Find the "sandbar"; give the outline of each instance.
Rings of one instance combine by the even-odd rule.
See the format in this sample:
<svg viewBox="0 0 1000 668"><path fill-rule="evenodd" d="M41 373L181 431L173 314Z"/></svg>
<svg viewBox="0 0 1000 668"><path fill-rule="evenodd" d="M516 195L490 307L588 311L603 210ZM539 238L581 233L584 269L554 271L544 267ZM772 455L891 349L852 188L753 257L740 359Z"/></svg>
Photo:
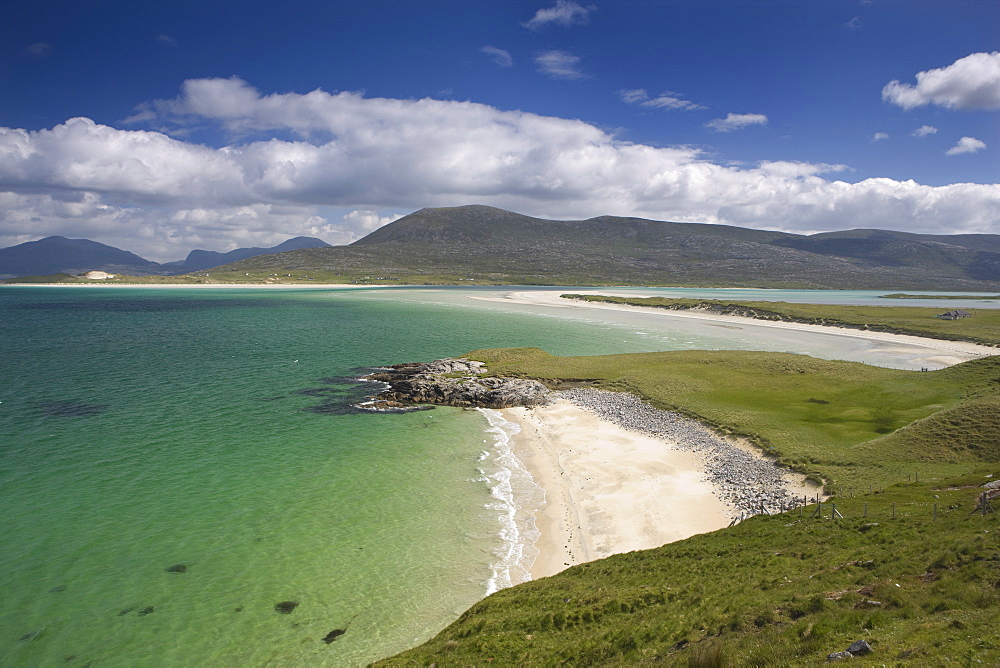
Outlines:
<svg viewBox="0 0 1000 668"><path fill-rule="evenodd" d="M740 316L726 315L697 310L678 311L631 305L583 301L563 298L556 291L524 291L510 293L506 296L495 300L510 304L519 304L554 308L599 311L614 311L653 314L667 322L672 319L702 320L738 327L760 327L784 330L788 333L797 332L852 338L878 343L883 351L895 353L901 358L908 358L936 367L943 367L979 358L1000 354L1000 348L965 342L822 325L764 320ZM588 294L612 296L643 296L637 293L616 293L610 290L588 290ZM484 300L492 298L472 297Z"/></svg>

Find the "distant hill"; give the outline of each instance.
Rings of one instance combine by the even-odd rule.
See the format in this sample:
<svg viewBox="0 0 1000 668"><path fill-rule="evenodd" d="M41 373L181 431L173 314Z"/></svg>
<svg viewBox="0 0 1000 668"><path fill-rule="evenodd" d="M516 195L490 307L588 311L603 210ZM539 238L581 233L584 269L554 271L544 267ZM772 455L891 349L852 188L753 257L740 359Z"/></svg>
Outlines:
<svg viewBox="0 0 1000 668"><path fill-rule="evenodd" d="M77 274L91 270L102 270L114 273L141 274L161 273L160 265L127 251L86 239L70 239L60 236L50 236L40 240L0 249L0 276L10 277L54 274L58 273Z"/></svg>
<svg viewBox="0 0 1000 668"><path fill-rule="evenodd" d="M293 251L279 256L258 257L217 268L213 274L230 273L258 277L293 273L343 277L336 280L398 279L407 282L445 283L471 279L484 283L572 285L671 285L752 287L955 290L992 291L1000 288L1000 235L926 235L878 230L860 230L804 235L709 224L678 223L608 216L572 221L545 220L490 207L472 206L422 209L385 226L350 245Z"/></svg>
<svg viewBox="0 0 1000 668"><path fill-rule="evenodd" d="M185 260L181 261L166 263L162 265L172 273L178 274L207 269L257 256L310 248L331 247L327 243L317 238L301 237L294 237L274 247L266 248L253 247L249 248L240 248L224 253L197 249L190 252Z"/></svg>
<svg viewBox="0 0 1000 668"><path fill-rule="evenodd" d="M70 239L59 236L51 236L40 240L0 249L0 277L42 276L56 274L78 274L92 270L103 270L111 273L133 275L174 275L212 268L224 264L256 256L308 248L329 247L327 243L315 238L296 237L270 248L241 248L225 253L193 249L185 260L161 264L143 258L130 252L87 239Z"/></svg>

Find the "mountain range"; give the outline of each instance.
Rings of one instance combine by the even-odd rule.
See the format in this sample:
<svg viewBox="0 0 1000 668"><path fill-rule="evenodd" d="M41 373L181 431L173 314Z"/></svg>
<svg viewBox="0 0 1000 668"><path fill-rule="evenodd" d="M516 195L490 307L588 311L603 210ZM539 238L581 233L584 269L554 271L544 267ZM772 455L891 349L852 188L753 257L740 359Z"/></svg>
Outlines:
<svg viewBox="0 0 1000 668"><path fill-rule="evenodd" d="M995 291L1000 289L1000 234L932 235L872 229L859 229L806 235L711 224L663 222L630 217L601 216L584 220L547 220L481 205L455 207L421 209L380 228L349 245L331 246L317 239L298 237L271 248L246 248L223 253L195 250L182 262L159 264L96 242L52 237L0 250L0 275L75 273L98 268L113 273L175 275L211 269L211 280L251 282L310 279L323 282L449 284L467 281L483 284L555 285L651 285L863 289Z"/></svg>
<svg viewBox="0 0 1000 668"><path fill-rule="evenodd" d="M215 272L255 276L313 273L358 281L380 277L413 283L473 280L485 283L568 285L668 285L853 289L904 289L993 291L1000 288L1000 234L934 235L863 229L805 235L711 224L679 223L610 216L568 221L540 219L482 205L422 209L379 229L352 244L258 257L217 268Z"/></svg>
<svg viewBox="0 0 1000 668"><path fill-rule="evenodd" d="M70 239L59 236L51 236L38 240L0 249L0 278L22 276L48 275L57 273L78 274L92 270L100 270L118 274L139 275L177 275L210 268L260 255L310 248L324 247L329 245L318 239L298 236L271 248L240 248L224 253L202 250L192 250L184 260L160 264L143 258L130 252L87 239Z"/></svg>

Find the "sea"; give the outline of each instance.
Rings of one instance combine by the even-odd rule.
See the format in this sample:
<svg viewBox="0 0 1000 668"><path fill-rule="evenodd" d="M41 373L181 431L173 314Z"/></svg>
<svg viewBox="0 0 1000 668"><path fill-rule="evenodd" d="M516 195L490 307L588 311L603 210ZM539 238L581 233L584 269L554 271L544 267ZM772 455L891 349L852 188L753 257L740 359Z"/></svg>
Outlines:
<svg viewBox="0 0 1000 668"><path fill-rule="evenodd" d="M351 407L380 388L357 378L381 365L454 356L478 348L534 346L560 356L689 349L780 350L914 368L923 364L858 339L819 335L790 337L779 331L685 321L667 324L643 315L515 304L510 295L535 288L313 288L309 289L68 287L0 287L0 666L359 666L422 643L487 594L527 579L537 536L531 513L545 498L509 448L517 427L495 412L450 408L383 414ZM661 289L658 295L884 304L878 293ZM945 308L1000 307L995 301L929 303Z"/></svg>

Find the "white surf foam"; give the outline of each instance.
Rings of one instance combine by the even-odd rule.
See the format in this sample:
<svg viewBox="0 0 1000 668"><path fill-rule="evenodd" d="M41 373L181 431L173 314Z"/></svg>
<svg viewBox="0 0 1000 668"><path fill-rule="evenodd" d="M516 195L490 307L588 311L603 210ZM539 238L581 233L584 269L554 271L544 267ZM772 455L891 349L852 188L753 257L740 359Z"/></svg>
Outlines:
<svg viewBox="0 0 1000 668"><path fill-rule="evenodd" d="M539 552L535 545L540 535L535 522L535 514L544 504L544 490L536 484L530 473L513 452L511 437L520 431L519 425L506 420L499 411L488 409L479 409L490 425L486 432L492 436L492 446L489 452L489 462L495 465L497 471L487 475L493 500L485 506L498 512L500 545L494 550L496 560L491 563L491 574L486 584L487 594L530 580L530 569Z"/></svg>

